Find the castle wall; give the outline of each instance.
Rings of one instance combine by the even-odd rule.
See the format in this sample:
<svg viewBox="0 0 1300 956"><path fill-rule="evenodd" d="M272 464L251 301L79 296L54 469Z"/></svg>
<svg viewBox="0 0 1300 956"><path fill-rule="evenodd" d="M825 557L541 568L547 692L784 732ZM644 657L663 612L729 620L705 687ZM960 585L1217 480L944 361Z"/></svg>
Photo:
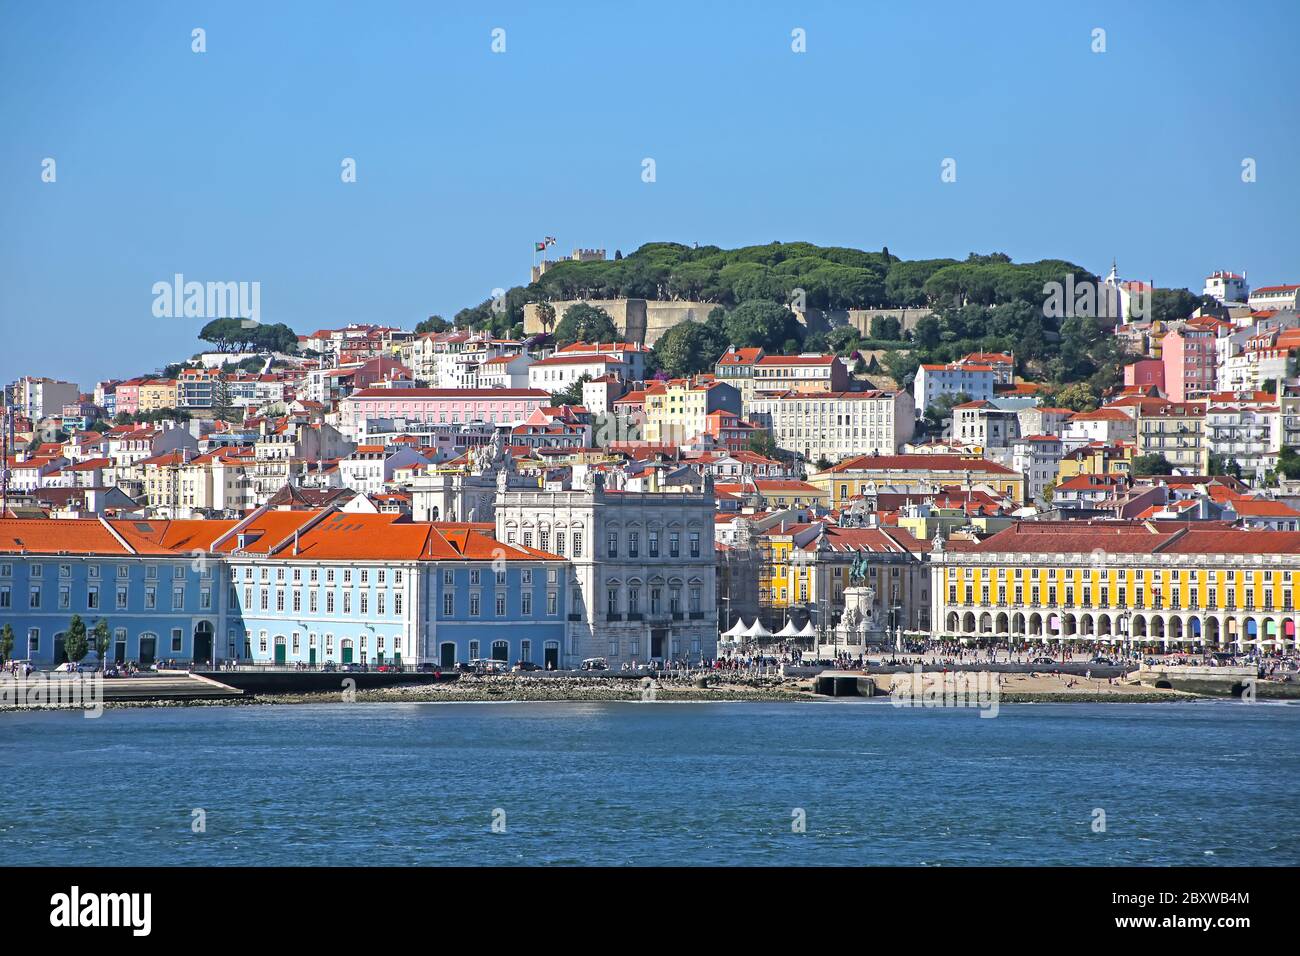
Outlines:
<svg viewBox="0 0 1300 956"><path fill-rule="evenodd" d="M608 313L624 340L652 346L667 330L684 321L704 322L717 304L686 300L666 301L639 299L585 299L550 302L555 309L557 323L570 306L581 303L600 308ZM871 320L876 317L892 317L898 319L904 331L912 331L920 319L933 313L927 308L898 309L826 310L812 309L795 313L798 319L812 331L825 331L851 323L864 337L869 336ZM538 318L537 304L526 304L524 311L525 336L545 332Z"/></svg>

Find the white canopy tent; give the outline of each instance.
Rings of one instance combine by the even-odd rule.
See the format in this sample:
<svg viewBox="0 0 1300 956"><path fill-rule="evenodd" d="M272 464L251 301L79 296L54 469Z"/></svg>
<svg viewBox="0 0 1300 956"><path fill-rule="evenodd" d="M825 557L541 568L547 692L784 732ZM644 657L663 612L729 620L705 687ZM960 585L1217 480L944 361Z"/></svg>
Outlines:
<svg viewBox="0 0 1300 956"><path fill-rule="evenodd" d="M742 618L738 618L733 626L727 631L720 634L720 637L734 640L746 636L747 629Z"/></svg>
<svg viewBox="0 0 1300 956"><path fill-rule="evenodd" d="M745 637L760 639L773 637L772 633L762 625L761 619L756 619L752 626L745 632Z"/></svg>
<svg viewBox="0 0 1300 956"><path fill-rule="evenodd" d="M798 633L798 637L816 637L817 633L810 619Z"/></svg>
<svg viewBox="0 0 1300 956"><path fill-rule="evenodd" d="M773 636L780 638L797 637L800 633L799 629L794 626L792 621L788 619L783 628Z"/></svg>

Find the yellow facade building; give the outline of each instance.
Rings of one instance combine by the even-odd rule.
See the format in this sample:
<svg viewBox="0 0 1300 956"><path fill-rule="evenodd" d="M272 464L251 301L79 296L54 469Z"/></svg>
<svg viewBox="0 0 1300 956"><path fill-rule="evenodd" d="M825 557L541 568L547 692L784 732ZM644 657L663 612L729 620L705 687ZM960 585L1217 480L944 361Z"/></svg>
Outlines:
<svg viewBox="0 0 1300 956"><path fill-rule="evenodd" d="M150 380L143 382L139 385L139 412L146 412L177 408L179 403L179 390L177 380Z"/></svg>
<svg viewBox="0 0 1300 956"><path fill-rule="evenodd" d="M941 542L931 554L932 610L936 637L975 641L1048 642L1135 645L1161 650L1260 647L1267 649L1295 648L1297 588L1300 584L1300 532L1233 529L1222 525L1170 522L1114 522L1083 524L1076 522L1022 522L968 549L947 551Z"/></svg>

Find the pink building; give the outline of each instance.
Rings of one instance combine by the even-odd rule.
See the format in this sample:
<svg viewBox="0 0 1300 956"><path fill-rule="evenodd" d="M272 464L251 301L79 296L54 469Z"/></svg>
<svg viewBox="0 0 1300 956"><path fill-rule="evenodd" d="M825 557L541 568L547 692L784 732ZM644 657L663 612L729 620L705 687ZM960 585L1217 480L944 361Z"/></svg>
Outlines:
<svg viewBox="0 0 1300 956"><path fill-rule="evenodd" d="M1217 353L1217 338L1230 330L1227 324L1211 317L1199 317L1187 321L1182 328L1167 333L1161 341L1161 355L1164 366L1165 394L1170 401L1181 403L1200 397L1215 390L1218 358Z"/></svg>
<svg viewBox="0 0 1300 956"><path fill-rule="evenodd" d="M1124 386L1129 387L1144 387L1153 386L1160 390L1163 395L1165 391L1165 367L1162 359L1141 359L1124 367Z"/></svg>
<svg viewBox="0 0 1300 956"><path fill-rule="evenodd" d="M136 378L118 383L114 392L115 400L115 410L117 414L125 413L134 415L139 412L139 387L148 379Z"/></svg>
<svg viewBox="0 0 1300 956"><path fill-rule="evenodd" d="M340 426L345 435L356 435L363 431L366 420L402 418L412 423L439 424L460 424L478 422L513 426L523 423L537 409L551 404L551 394L541 389L495 389L367 388L355 392L340 402Z"/></svg>

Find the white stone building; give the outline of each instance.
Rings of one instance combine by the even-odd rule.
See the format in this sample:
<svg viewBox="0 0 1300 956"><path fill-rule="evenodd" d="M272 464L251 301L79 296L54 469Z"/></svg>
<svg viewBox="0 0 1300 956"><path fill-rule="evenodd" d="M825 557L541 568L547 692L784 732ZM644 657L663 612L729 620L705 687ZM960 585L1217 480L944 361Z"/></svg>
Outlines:
<svg viewBox="0 0 1300 956"><path fill-rule="evenodd" d="M806 460L815 461L822 458L832 462L862 454L892 454L913 437L916 418L911 394L906 391L871 390L862 392L800 393L791 392L775 397L757 397L746 406L750 417L755 424L769 429L778 447L802 455Z"/></svg>
<svg viewBox="0 0 1300 956"><path fill-rule="evenodd" d="M606 488L603 474L591 473L586 488L498 491L496 503L497 540L541 549L568 558L571 580L566 650L570 659L605 657L613 668L632 662L711 659L716 656L718 628L714 542L714 497L711 479L706 478L702 493Z"/></svg>

